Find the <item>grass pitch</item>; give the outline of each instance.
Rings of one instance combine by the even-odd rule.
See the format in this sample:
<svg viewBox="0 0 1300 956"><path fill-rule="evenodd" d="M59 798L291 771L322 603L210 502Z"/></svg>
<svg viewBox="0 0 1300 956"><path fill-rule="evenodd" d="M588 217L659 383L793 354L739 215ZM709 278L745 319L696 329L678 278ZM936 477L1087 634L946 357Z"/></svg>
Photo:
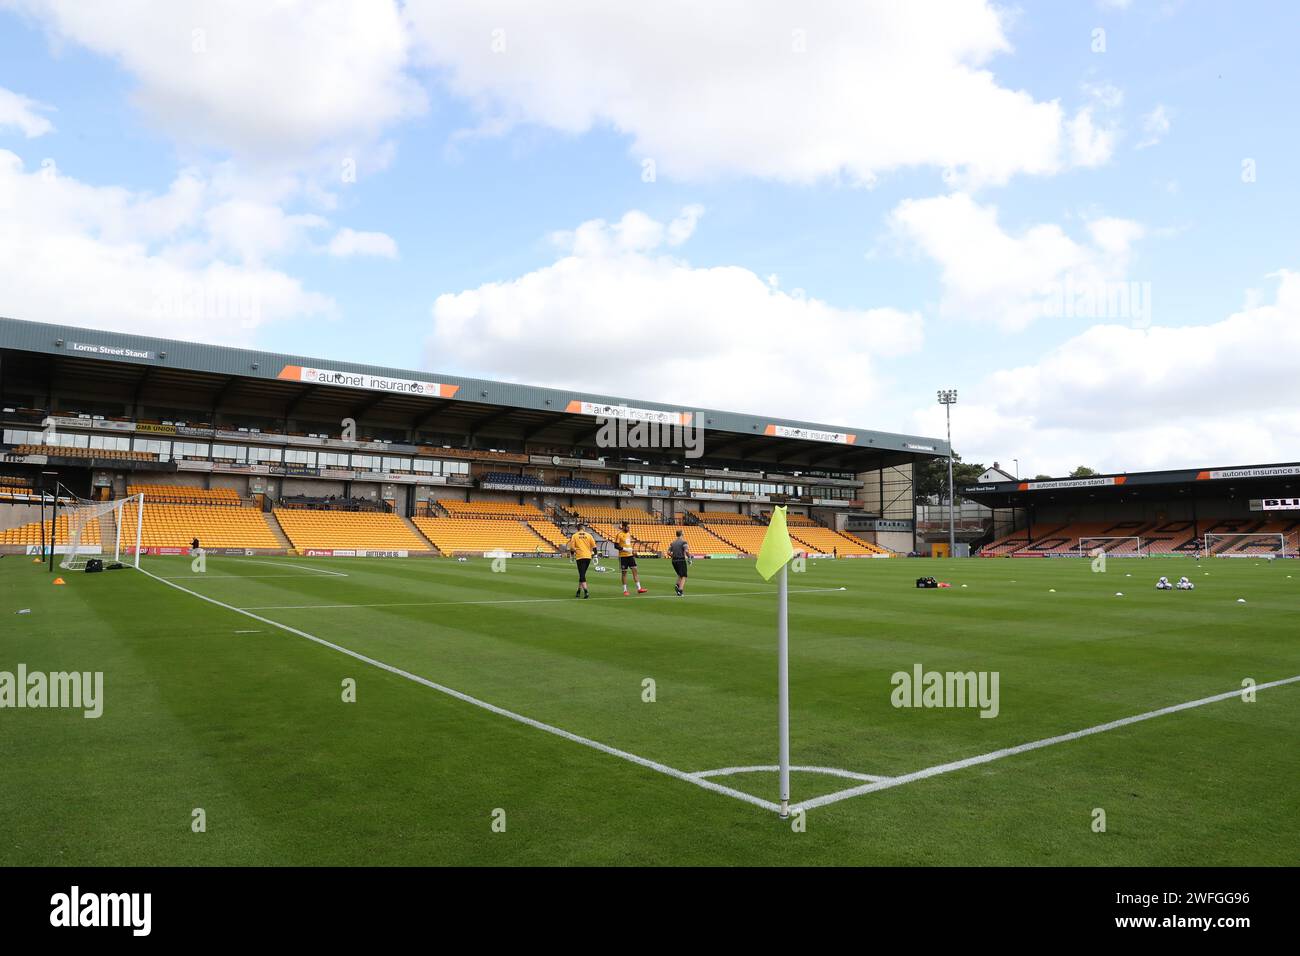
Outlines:
<svg viewBox="0 0 1300 956"><path fill-rule="evenodd" d="M0 671L103 671L104 715L92 720L73 710L0 710L0 865L221 864L1037 864L1160 865L1300 864L1300 799L1297 789L1300 682L1263 690L1252 704L1236 697L809 809L802 833L764 808L502 715L310 640L306 634L511 712L684 774L776 763L775 595L748 561L696 561L686 599L675 598L667 562L641 562L650 594L621 598L617 573L591 575L593 599L576 601L571 563L514 558L497 574L488 560L208 558L206 573L194 574L188 559L148 558L143 566L164 581L133 572L65 573L66 587L21 556L0 560ZM872 777L893 777L1238 689L1247 677L1261 684L1300 675L1300 561L1113 559L1101 575L1081 560L821 561L790 577L792 761ZM999 716L983 720L973 708L894 708L891 674L923 669L999 673ZM861 780L799 770L792 775L794 803L861 785ZM776 773L758 770L708 778L744 794L775 800ZM1198 586L1193 593L1156 593L1155 577L1188 573ZM913 579L929 572L954 588L918 592ZM193 833L194 810L203 809L207 832ZM1106 832L1093 832L1096 808L1105 810ZM343 701L345 680L355 680L356 702ZM198 598L249 610L262 621Z"/></svg>

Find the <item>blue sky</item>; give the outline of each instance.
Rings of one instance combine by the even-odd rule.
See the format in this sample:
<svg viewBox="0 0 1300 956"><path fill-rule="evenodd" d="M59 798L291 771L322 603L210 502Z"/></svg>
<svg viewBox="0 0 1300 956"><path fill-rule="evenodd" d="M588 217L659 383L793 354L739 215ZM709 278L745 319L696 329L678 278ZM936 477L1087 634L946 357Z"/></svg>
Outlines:
<svg viewBox="0 0 1300 956"><path fill-rule="evenodd" d="M769 2L627 6L572 0L538 9L525 2L144 2L89 5L59 0L0 0L0 314L543 384L899 431L940 433L935 387L959 387L953 442L966 458L1055 474L1079 464L1115 469L1295 460L1300 418L1283 396L1300 340L1300 194L1294 4L1136 0L999 6L976 0L819 6ZM1085 295L1063 316L1053 295Z"/></svg>

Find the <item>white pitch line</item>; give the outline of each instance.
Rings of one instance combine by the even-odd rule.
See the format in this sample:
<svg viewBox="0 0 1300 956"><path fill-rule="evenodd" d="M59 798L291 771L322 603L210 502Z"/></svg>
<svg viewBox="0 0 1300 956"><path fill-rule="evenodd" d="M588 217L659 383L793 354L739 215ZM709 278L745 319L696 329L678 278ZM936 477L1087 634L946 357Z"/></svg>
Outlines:
<svg viewBox="0 0 1300 956"><path fill-rule="evenodd" d="M159 575L169 580L196 579L221 579L244 580L279 578L291 578L299 580L303 579L302 574L253 574L249 575L237 574L214 574L205 572L179 575Z"/></svg>
<svg viewBox="0 0 1300 956"><path fill-rule="evenodd" d="M1108 731L1158 717L1241 696L1243 688L1238 689L1112 721L1084 729L1014 746L932 767L806 800L791 808L806 810L817 808L865 794L875 792L1030 751ZM1256 685L1253 690L1262 690L1300 682L1300 674L1292 677Z"/></svg>
<svg viewBox="0 0 1300 956"><path fill-rule="evenodd" d="M141 568L141 572L165 585L205 601L326 647L362 662L493 713L584 746L695 785L709 791L728 796L773 812L780 812L777 803L704 779L669 766L564 730L495 705L285 624L253 614L249 610L235 607L184 587Z"/></svg>
<svg viewBox="0 0 1300 956"><path fill-rule="evenodd" d="M262 564L279 567L291 567L299 570L312 572L329 576L348 577L349 575L343 572L296 564L291 562L273 561L262 559L227 557L222 560L237 561Z"/></svg>
<svg viewBox="0 0 1300 956"><path fill-rule="evenodd" d="M579 599L567 597L563 598L544 598L432 602L408 602L353 604L332 604L265 606L253 606L237 609L245 611L357 609L399 607L428 607L470 605L480 605L484 606L541 603L576 603ZM727 593L692 594L680 599L674 594L633 595L638 600L671 598L677 600L696 601L707 598L725 598L775 594L774 590ZM791 589L790 594L809 593L840 592L846 588L815 588L811 589ZM623 599L610 596L585 600L613 601Z"/></svg>
<svg viewBox="0 0 1300 956"><path fill-rule="evenodd" d="M813 766L790 766L790 771L813 773L863 781L875 782L891 779L887 777L865 774L836 768ZM758 765L752 766L730 767L696 772L692 776L706 779L714 777L759 772L778 772L780 768L776 765Z"/></svg>

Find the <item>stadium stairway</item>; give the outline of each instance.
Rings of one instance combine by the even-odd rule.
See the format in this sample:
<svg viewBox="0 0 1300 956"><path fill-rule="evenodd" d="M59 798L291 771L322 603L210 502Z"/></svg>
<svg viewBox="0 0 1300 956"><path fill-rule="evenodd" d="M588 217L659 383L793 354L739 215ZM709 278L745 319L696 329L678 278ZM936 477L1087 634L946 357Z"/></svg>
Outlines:
<svg viewBox="0 0 1300 956"><path fill-rule="evenodd" d="M701 521L698 526L730 547L735 549L737 553L744 554L751 554L749 550L727 536L725 527L703 524Z"/></svg>
<svg viewBox="0 0 1300 956"><path fill-rule="evenodd" d="M442 553L437 547L420 529L412 520L410 517L402 516L402 520L415 535L423 542L427 545L429 550L440 557Z"/></svg>
<svg viewBox="0 0 1300 956"><path fill-rule="evenodd" d="M294 547L273 511L263 512L263 513L272 532L280 543L282 547L288 551L292 552Z"/></svg>
<svg viewBox="0 0 1300 956"><path fill-rule="evenodd" d="M567 544L567 538L559 527L549 519L542 519L538 520L530 520L523 523L545 544L561 551Z"/></svg>

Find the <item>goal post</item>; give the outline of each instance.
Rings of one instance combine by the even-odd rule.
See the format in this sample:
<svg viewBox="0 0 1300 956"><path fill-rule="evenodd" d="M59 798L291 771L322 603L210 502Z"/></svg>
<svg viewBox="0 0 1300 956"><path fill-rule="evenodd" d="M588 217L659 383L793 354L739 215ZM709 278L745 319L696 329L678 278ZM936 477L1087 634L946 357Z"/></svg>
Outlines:
<svg viewBox="0 0 1300 956"><path fill-rule="evenodd" d="M1108 557L1146 557L1142 538L1138 536L1095 536L1091 537L1080 537L1077 548L1080 556L1089 556L1099 550Z"/></svg>
<svg viewBox="0 0 1300 956"><path fill-rule="evenodd" d="M111 501L99 502L76 498L64 507L67 531L67 539L59 566L65 570L83 570L91 557L102 557L115 563L120 562L124 552L133 556L133 566L139 570L143 524L143 494Z"/></svg>
<svg viewBox="0 0 1300 956"><path fill-rule="evenodd" d="M1206 533L1203 540L1204 554L1213 557L1238 558L1279 556L1283 557L1287 556L1285 533L1279 532L1257 532L1255 533Z"/></svg>

